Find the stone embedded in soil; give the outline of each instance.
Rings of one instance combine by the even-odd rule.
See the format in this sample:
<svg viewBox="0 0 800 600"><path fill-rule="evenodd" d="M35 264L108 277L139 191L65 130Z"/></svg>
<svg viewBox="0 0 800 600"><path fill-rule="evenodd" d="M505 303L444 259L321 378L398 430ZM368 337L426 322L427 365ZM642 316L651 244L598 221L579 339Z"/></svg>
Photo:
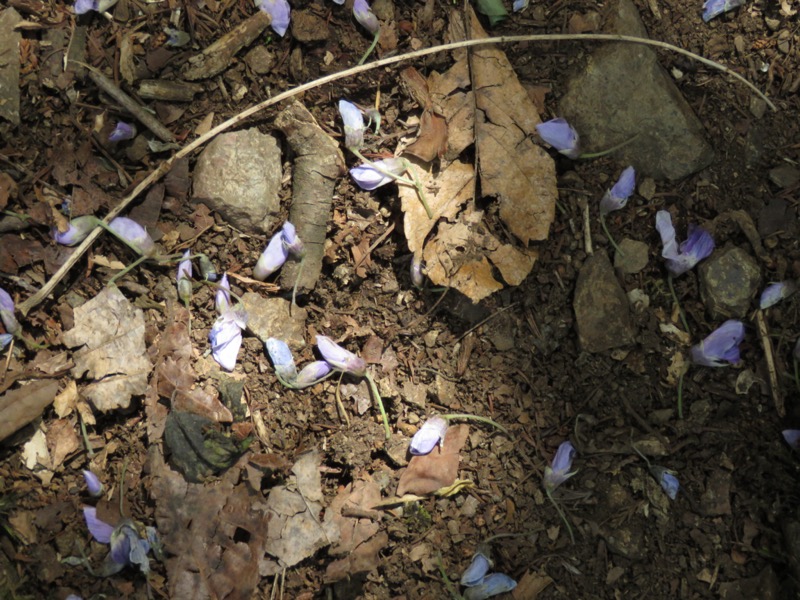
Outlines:
<svg viewBox="0 0 800 600"><path fill-rule="evenodd" d="M761 276L758 264L746 251L738 247L730 247L714 254L700 265L698 269L701 296L712 318L741 318L745 316L760 285Z"/></svg>
<svg viewBox="0 0 800 600"><path fill-rule="evenodd" d="M292 37L299 42L307 43L320 42L327 40L329 36L329 29L326 20L307 10L292 11Z"/></svg>
<svg viewBox="0 0 800 600"><path fill-rule="evenodd" d="M624 238L619 244L621 252L615 252L614 259L614 267L625 274L635 274L640 272L647 266L649 254L649 247L646 243L628 238Z"/></svg>
<svg viewBox="0 0 800 600"><path fill-rule="evenodd" d="M713 158L713 150L703 135L703 126L666 72L661 66L653 49L642 45L625 43L601 45L589 55L587 64L569 77L559 110L580 133L585 151L602 151L639 134L638 138L614 154L619 162L634 165L639 173L661 179L678 180L709 165ZM610 7L608 22L605 32L647 37L646 31L632 0L619 0Z"/></svg>
<svg viewBox="0 0 800 600"><path fill-rule="evenodd" d="M210 208L218 212L231 226L249 233L270 233L274 228L280 208L279 195L282 175L281 166L281 155L276 138L253 129L221 134L213 140L198 158L194 173L193 197L202 200Z"/></svg>
<svg viewBox="0 0 800 600"><path fill-rule="evenodd" d="M285 341L294 350L299 350L305 346L304 333L307 310L294 306L290 317L289 312L290 301L281 298L265 298L256 293L248 292L242 297L242 301L248 314L247 330L251 332L264 343L271 336Z"/></svg>
<svg viewBox="0 0 800 600"><path fill-rule="evenodd" d="M4 118L16 125L20 124L20 68L19 59L20 53L21 33L15 28L23 19L14 8L8 8L0 12L0 58L0 99L0 118Z"/></svg>
<svg viewBox="0 0 800 600"><path fill-rule="evenodd" d="M579 338L582 349L589 352L598 352L630 344L634 341L635 330L631 320L627 298L616 277L610 261L604 252L597 252L586 260L578 276L573 304L575 312Z"/></svg>
<svg viewBox="0 0 800 600"><path fill-rule="evenodd" d="M777 600L784 597L781 584L777 576L772 567L767 566L757 575L753 577L745 579L740 579L735 581L723 582L719 583L719 598L726 600L750 600L754 599L763 600Z"/></svg>
<svg viewBox="0 0 800 600"><path fill-rule="evenodd" d="M773 183L781 188L787 188L792 187L800 181L800 169L792 165L787 164L783 164L774 168L769 171L769 178Z"/></svg>
<svg viewBox="0 0 800 600"><path fill-rule="evenodd" d="M700 499L700 508L703 515L710 516L722 516L731 514L730 496L732 476L729 472L718 469L710 475L705 490Z"/></svg>

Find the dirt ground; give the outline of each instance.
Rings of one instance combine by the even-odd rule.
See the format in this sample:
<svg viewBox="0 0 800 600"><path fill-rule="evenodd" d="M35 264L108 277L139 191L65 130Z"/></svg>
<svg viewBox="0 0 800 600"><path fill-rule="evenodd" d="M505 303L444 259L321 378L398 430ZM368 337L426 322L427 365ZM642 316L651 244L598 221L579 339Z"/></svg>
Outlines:
<svg viewBox="0 0 800 600"><path fill-rule="evenodd" d="M704 24L700 0L637 0L649 35L723 63L765 92L779 110L760 110L745 86L682 56L659 50L659 59L699 118L716 155L711 166L679 182L658 181L650 200L638 193L607 221L614 237L640 239L649 245L648 267L636 275L617 275L624 291L643 290L650 302L634 309L635 344L606 352L584 353L578 342L572 298L585 254L582 198L590 200L594 251L613 251L597 224L597 202L622 167L612 156L576 162L555 154L560 203L547 240L530 244L540 252L529 276L477 303L431 284L415 289L396 185L364 193L347 176L336 180L321 276L314 290L297 300L306 313L298 362L314 360L314 335L327 334L367 360L383 395L394 437L385 442L379 411L358 401L368 396L364 382L347 377L292 391L279 384L260 339L246 332L232 379L243 383L247 411L222 428L250 445L232 467L206 481L208 505L192 516L181 476L164 466L161 434L169 401L153 377L127 408L81 413L90 376L74 377L64 334L79 322L77 307L102 293L118 262L131 263L132 253L104 234L46 300L18 319L44 350L15 343L0 389L7 394L31 381L57 381L59 394L73 389L73 409L59 416L49 402L40 418L5 440L0 459L4 534L0 542L3 598L82 598L208 597L175 584L178 573L205 581L226 577L223 598L458 598L446 581L457 582L479 544L489 539L495 570L515 578L518 588L500 598L796 598L800 543L797 454L783 441L781 430L800 427L792 349L800 331L800 302L795 295L765 313L786 417L777 413L763 349L749 315L741 365L720 369L692 368L683 381L684 420L676 414L677 388L668 370L675 352L686 346L659 327L668 321L681 328L669 291L654 222L657 209L674 208L680 233L688 222L706 223L727 211L744 211L763 246L762 282L800 277L797 219L799 61L797 2L757 0ZM0 121L0 197L6 198L5 215L27 214L25 222L0 233L0 284L20 305L50 278L72 251L51 241L55 207L69 197L72 213L104 215L171 153L106 143L109 131L126 113L85 74L64 75L62 57L75 39L75 17L62 2L8 0L22 16L20 125ZM489 417L508 430L465 420L457 479L473 482L451 496L431 496L381 509L362 503L351 520L370 530L362 560L331 566L354 552L322 545L289 569L271 568L246 554L263 535L245 525L273 488L294 480L302 456L318 456L320 519L327 520L334 499L364 489L380 500L392 498L408 456L395 450L435 413L465 413ZM250 47L265 47L273 64L259 75L241 51L219 75L200 81L193 102L145 102L183 146L206 120L214 125L275 94L355 64L371 42L348 9L323 0L292 0L292 9L314 17L316 40L263 33ZM257 11L249 1L155 2L120 1L111 21L97 14L82 17L86 61L126 89L123 45L132 43L135 78L174 78L188 58ZM145 193L126 212L154 226L164 245L206 253L231 278L234 293L289 298L292 292L248 279L268 236L241 232L190 198L194 156L169 174L157 200ZM117 282L124 296L143 313L146 356L156 366L183 343L199 389L218 388L222 379L206 352L214 314L214 289L197 285L191 304L191 325L175 294L174 267L145 263ZM332 137L341 143L340 97L371 107L379 89L384 141L413 135L420 109L392 66L312 89L300 99ZM152 558L150 580L131 567L107 578L94 577L78 559L83 552L91 565L99 566L109 547L91 540L80 508L91 505L110 512L122 495L125 513L142 525L156 525L166 542L166 563ZM503 46L525 89L540 100L543 121L556 116L565 78L595 45L554 42ZM532 1L527 9L488 29L492 35L601 31L606 6L586 0ZM386 1L375 7L380 16L394 10L393 34L378 47L379 57L443 43L452 3ZM543 471L565 439L576 447L575 474L555 494L574 531L574 543L542 485ZM206 531L197 522L227 511L242 516L232 537L240 551L179 565L189 546L225 547L224 529ZM675 281L695 342L720 324L705 313L695 271ZM669 501L633 446L655 463L676 471L682 490ZM194 40L182 48L168 48L164 31L176 9ZM282 222L291 207L292 151L283 143ZM26 458L25 447L37 431L44 432L52 468ZM494 198L480 198L488 229L508 241ZM87 495L81 470L92 468L107 486L99 505ZM453 57L442 52L410 63L423 73L450 67ZM728 227L716 243L750 248L751 241L739 227ZM249 118L246 124L270 132L279 106ZM85 437L95 454L89 457L80 422L93 415ZM339 395L350 424L336 408Z"/></svg>

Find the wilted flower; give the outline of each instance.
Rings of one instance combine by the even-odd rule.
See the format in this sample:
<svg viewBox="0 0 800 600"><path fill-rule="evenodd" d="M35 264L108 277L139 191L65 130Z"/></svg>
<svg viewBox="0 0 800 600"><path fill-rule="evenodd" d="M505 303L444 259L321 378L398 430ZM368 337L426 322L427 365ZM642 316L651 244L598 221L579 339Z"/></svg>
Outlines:
<svg viewBox="0 0 800 600"><path fill-rule="evenodd" d="M390 158L376 161L372 164L361 165L350 169L350 175L359 187L364 190L370 191L389 183L396 179L380 171L384 171L399 176L406 170L407 166L405 160L398 158Z"/></svg>
<svg viewBox="0 0 800 600"><path fill-rule="evenodd" d="M269 14L271 18L271 27L279 36L283 37L289 27L290 21L290 16L291 8L287 0L255 0L256 6L261 10Z"/></svg>
<svg viewBox="0 0 800 600"><path fill-rule="evenodd" d="M542 139L553 147L560 153L572 159L578 158L580 154L579 147L579 135L569 124L564 118L556 118L537 125L536 126L537 131Z"/></svg>
<svg viewBox="0 0 800 600"><path fill-rule="evenodd" d="M529 4L529 0L514 0L512 7L513 12L519 12L527 8Z"/></svg>
<svg viewBox="0 0 800 600"><path fill-rule="evenodd" d="M143 256L150 256L155 253L156 248L153 240L144 228L134 220L124 217L117 217L108 224L109 229L114 233L122 240L137 252Z"/></svg>
<svg viewBox="0 0 800 600"><path fill-rule="evenodd" d="M479 585L484 579L492 565L492 561L479 550L473 556L471 562L462 575L460 581L461 585L469 587Z"/></svg>
<svg viewBox="0 0 800 600"><path fill-rule="evenodd" d="M128 565L137 565L144 574L149 574L149 560L146 556L150 549L149 541L140 537L132 522L128 519L123 520L115 527L98 519L95 507L84 507L83 510L88 529L97 542L110 545L110 558L116 564L117 568L104 574L113 574Z"/></svg>
<svg viewBox="0 0 800 600"><path fill-rule="evenodd" d="M338 108L344 125L345 141L345 147L350 148L359 149L363 145L364 139L363 140L365 126L362 113L355 104L343 99L339 101Z"/></svg>
<svg viewBox="0 0 800 600"><path fill-rule="evenodd" d="M257 280L262 281L280 268L286 261L288 257L288 250L284 241L282 231L278 231L270 240L267 246L260 256L253 270L253 278Z"/></svg>
<svg viewBox="0 0 800 600"><path fill-rule="evenodd" d="M618 180L610 190L606 192L601 201L600 206L600 213L604 215L610 212L623 208L634 191L635 185L635 172L634 167L630 166L623 171Z"/></svg>
<svg viewBox="0 0 800 600"><path fill-rule="evenodd" d="M215 267L209 258L204 254L200 254L198 258L199 268L200 272L202 276L205 280L213 282L217 280L218 275Z"/></svg>
<svg viewBox="0 0 800 600"><path fill-rule="evenodd" d="M83 470L82 473L84 477L88 492L93 497L98 497L102 495L103 489L103 485L99 478L92 472L88 470Z"/></svg>
<svg viewBox="0 0 800 600"><path fill-rule="evenodd" d="M97 218L91 215L84 215L71 220L68 225L68 229L61 233L55 226L51 231L52 236L57 243L63 245L72 246L83 241L96 226L97 222Z"/></svg>
<svg viewBox="0 0 800 600"><path fill-rule="evenodd" d="M675 472L660 466L651 466L651 472L661 486L664 491L671 500L675 499L680 488L680 484L676 476Z"/></svg>
<svg viewBox="0 0 800 600"><path fill-rule="evenodd" d="M6 333L2 334L0 334L0 350L4 350L3 349L10 344L14 337L13 335Z"/></svg>
<svg viewBox="0 0 800 600"><path fill-rule="evenodd" d="M313 361L302 368L295 378L292 388L300 389L309 387L325 379L332 371L330 364L325 361Z"/></svg>
<svg viewBox="0 0 800 600"><path fill-rule="evenodd" d="M504 574L500 573L493 573L488 575L477 585L473 587L469 587L463 594L464 600L485 600L496 595L507 592L512 591L517 585L516 581Z"/></svg>
<svg viewBox="0 0 800 600"><path fill-rule="evenodd" d="M271 337L266 342L266 349L274 366L278 378L287 385L292 383L297 377L297 370L292 353L285 341Z"/></svg>
<svg viewBox="0 0 800 600"><path fill-rule="evenodd" d="M178 296L187 306L192 297L192 285L191 281L192 275L192 263L189 257L191 255L190 250L187 249L183 256L183 260L179 261L176 278L177 280Z"/></svg>
<svg viewBox="0 0 800 600"><path fill-rule="evenodd" d="M12 297L2 288L0 288L0 317L7 332L12 335L16 336L21 330L21 326L14 315L15 307Z"/></svg>
<svg viewBox="0 0 800 600"><path fill-rule="evenodd" d="M448 423L446 419L438 416L434 416L426 420L420 428L415 434L410 442L409 451L412 455L424 455L428 454L438 445L442 443L448 427Z"/></svg>
<svg viewBox="0 0 800 600"><path fill-rule="evenodd" d="M87 12L99 10L99 0L76 0L73 6L74 14L81 15L86 14Z"/></svg>
<svg viewBox="0 0 800 600"><path fill-rule="evenodd" d="M690 353L692 360L695 364L711 367L719 367L728 366L724 363L734 364L739 362L740 358L739 345L743 339L745 334L744 324L740 321L734 320L728 320L698 344L692 347Z"/></svg>
<svg viewBox="0 0 800 600"><path fill-rule="evenodd" d="M789 429L781 431L785 440L792 448L796 450L800 450L800 430L796 429Z"/></svg>
<svg viewBox="0 0 800 600"><path fill-rule="evenodd" d="M423 288L424 282L423 263L415 256L413 256L411 261L410 268L410 274L411 280L413 285L418 288Z"/></svg>
<svg viewBox="0 0 800 600"><path fill-rule="evenodd" d="M703 13L702 17L705 22L709 21L713 18L723 13L731 10L744 4L744 0L706 0L703 6Z"/></svg>
<svg viewBox="0 0 800 600"><path fill-rule="evenodd" d="M111 142L116 142L133 139L136 135L136 128L134 125L119 121L116 125L113 131L109 134L108 141Z"/></svg>
<svg viewBox="0 0 800 600"><path fill-rule="evenodd" d="M544 485L547 490L552 491L554 490L574 475L578 471L569 472L576 452L571 442L567 441L561 443L552 462L551 466L545 467L544 480Z"/></svg>
<svg viewBox="0 0 800 600"><path fill-rule="evenodd" d="M353 13L356 20L373 35L377 34L380 30L380 24L376 16L371 10L370 6L366 0L354 0Z"/></svg>
<svg viewBox="0 0 800 600"><path fill-rule="evenodd" d="M226 312L230 308L231 302L229 280L228 282L227 274L224 274L218 285L215 294L215 308L220 315Z"/></svg>
<svg viewBox="0 0 800 600"><path fill-rule="evenodd" d="M760 299L760 308L763 310L772 306L781 300L788 297L793 294L796 289L796 284L792 281L787 281L770 284L762 293Z"/></svg>
<svg viewBox="0 0 800 600"><path fill-rule="evenodd" d="M322 335L317 335L316 340L317 346L323 358L334 369L360 377L363 377L366 373L366 362L361 358L340 346L327 337Z"/></svg>
<svg viewBox="0 0 800 600"><path fill-rule="evenodd" d="M291 222L286 221L282 227L281 233L283 243L288 253L301 259L306 251L303 243L296 233L296 228Z"/></svg>
<svg viewBox="0 0 800 600"><path fill-rule="evenodd" d="M678 246L675 229L672 224L671 216L668 211L662 210L657 212L656 219L656 227L660 235L663 247L662 256L666 261L669 272L674 276L678 276L692 269L697 263L710 255L715 247L713 238L706 230L693 224L689 225L687 239Z"/></svg>
<svg viewBox="0 0 800 600"><path fill-rule="evenodd" d="M79 596L74 594L70 594L64 599L67 600L83 600L82 597Z"/></svg>
<svg viewBox="0 0 800 600"><path fill-rule="evenodd" d="M181 30L169 27L164 27L163 31L167 34L168 38L165 42L167 46L177 47L181 47L187 44L191 41L191 37L188 33Z"/></svg>
<svg viewBox="0 0 800 600"><path fill-rule="evenodd" d="M243 308L230 308L217 318L209 334L213 357L224 370L232 371L235 367L238 354L242 341L242 330L246 327L247 315Z"/></svg>

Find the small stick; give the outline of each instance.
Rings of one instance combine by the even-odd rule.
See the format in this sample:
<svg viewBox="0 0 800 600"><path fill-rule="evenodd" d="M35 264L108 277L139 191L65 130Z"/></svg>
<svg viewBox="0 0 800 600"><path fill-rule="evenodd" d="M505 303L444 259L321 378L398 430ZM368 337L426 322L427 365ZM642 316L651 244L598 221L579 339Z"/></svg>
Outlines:
<svg viewBox="0 0 800 600"><path fill-rule="evenodd" d="M336 404L341 416L348 427L350 427L350 421L344 406L341 400L340 393L340 387L343 373L341 373L338 381L336 386L335 395Z"/></svg>
<svg viewBox="0 0 800 600"><path fill-rule="evenodd" d="M784 417L786 413L784 402L780 389L778 381L778 376L774 358L774 354L766 322L763 315L763 311L759 309L755 314L755 320L759 337L764 353L768 371L768 376L774 404L777 412L780 417Z"/></svg>
<svg viewBox="0 0 800 600"><path fill-rule="evenodd" d="M589 205L585 198L581 198L578 202L582 204L584 225L584 239L585 251L587 255L593 255L593 249L591 233L590 216Z"/></svg>

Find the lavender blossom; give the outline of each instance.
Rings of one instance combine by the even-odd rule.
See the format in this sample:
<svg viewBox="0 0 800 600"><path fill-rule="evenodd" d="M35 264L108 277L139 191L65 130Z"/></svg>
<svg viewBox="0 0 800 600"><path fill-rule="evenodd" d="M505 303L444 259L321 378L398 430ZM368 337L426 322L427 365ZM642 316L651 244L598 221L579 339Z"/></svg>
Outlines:
<svg viewBox="0 0 800 600"><path fill-rule="evenodd" d="M176 278L179 298L187 305L190 301L192 296L192 284L191 280L193 272L191 260L189 258L191 254L188 248L183 255L183 260L180 261L178 266Z"/></svg>
<svg viewBox="0 0 800 600"><path fill-rule="evenodd" d="M512 7L513 12L521 12L527 8L529 4L529 0L514 0Z"/></svg>
<svg viewBox="0 0 800 600"><path fill-rule="evenodd" d="M471 587L479 585L484 579L492 566L492 561L479 550L473 556L470 564L464 572L460 580L462 586Z"/></svg>
<svg viewBox="0 0 800 600"><path fill-rule="evenodd" d="M373 35L376 35L380 30L380 24L376 16L371 10L370 6L366 0L354 0L353 13L355 18L367 31Z"/></svg>
<svg viewBox="0 0 800 600"><path fill-rule="evenodd" d="M99 11L99 0L76 0L73 6L74 13L78 15L82 15L92 11Z"/></svg>
<svg viewBox="0 0 800 600"><path fill-rule="evenodd" d="M413 455L427 455L438 445L442 444L448 427L448 423L446 419L438 416L434 416L426 420L421 427L415 434L410 443L409 452Z"/></svg>
<svg viewBox="0 0 800 600"><path fill-rule="evenodd" d="M703 12L702 19L706 22L723 13L743 5L745 0L706 0L703 6Z"/></svg>
<svg viewBox="0 0 800 600"><path fill-rule="evenodd" d="M58 244L72 246L83 241L96 226L98 221L97 218L91 215L84 215L71 220L66 231L61 232L55 227L51 229L51 235Z"/></svg>
<svg viewBox="0 0 800 600"><path fill-rule="evenodd" d="M350 175L359 187L364 190L370 191L387 184L396 179L380 171L384 171L399 176L406 170L407 166L405 160L398 158L390 158L373 162L373 165L367 164L358 166L350 169Z"/></svg>
<svg viewBox="0 0 800 600"><path fill-rule="evenodd" d="M659 469L661 470L660 476L657 478L663 490L671 500L675 500L678 492L680 488L680 484L676 476L674 471L669 470L662 467L654 467L654 470Z"/></svg>
<svg viewBox="0 0 800 600"><path fill-rule="evenodd" d="M284 241L283 232L279 230L270 240L267 246L259 258L253 270L253 278L260 281L264 281L269 276L280 268L286 261L288 257L288 250Z"/></svg>
<svg viewBox="0 0 800 600"><path fill-rule="evenodd" d="M743 339L745 334L744 324L736 320L728 320L698 344L692 347L690 353L692 361L696 364L711 367L719 367L728 366L724 363L735 364L740 361L739 345Z"/></svg>
<svg viewBox="0 0 800 600"><path fill-rule="evenodd" d="M424 275L423 271L424 267L423 263L415 256L413 256L411 261L410 270L410 275L412 283L416 288L421 289L424 284Z"/></svg>
<svg viewBox="0 0 800 600"><path fill-rule="evenodd" d="M551 492L573 476L578 471L569 472L576 452L571 442L567 441L561 443L551 464L545 468L544 479L544 485L545 489Z"/></svg>
<svg viewBox="0 0 800 600"><path fill-rule="evenodd" d="M770 284L762 293L760 299L760 308L764 310L770 307L793 294L796 289L796 284L792 281L787 281Z"/></svg>
<svg viewBox="0 0 800 600"><path fill-rule="evenodd" d="M344 125L345 141L345 147L359 150L364 142L364 132L365 126L362 113L358 107L349 101L344 100L340 100L338 106L341 117Z"/></svg>
<svg viewBox="0 0 800 600"><path fill-rule="evenodd" d="M142 256L152 256L156 250L155 243L145 229L145 228L132 219L124 217L117 217L109 223L108 227L114 234Z"/></svg>
<svg viewBox="0 0 800 600"><path fill-rule="evenodd" d="M330 364L325 361L313 361L302 368L295 378L292 386L296 389L302 389L316 384L328 377L332 370Z"/></svg>
<svg viewBox="0 0 800 600"><path fill-rule="evenodd" d="M782 434L785 440L790 447L795 450L800 450L800 430L796 429L787 429L782 431Z"/></svg>
<svg viewBox="0 0 800 600"><path fill-rule="evenodd" d="M600 214L604 215L610 212L624 208L629 198L633 193L635 186L635 171L633 166L628 166L621 174L619 178L612 188L606 192L601 201L600 206Z"/></svg>
<svg viewBox="0 0 800 600"><path fill-rule="evenodd" d="M114 527L111 525L100 520L96 514L96 508L92 507L83 507L84 517L88 528L94 539L100 543L109 544Z"/></svg>
<svg viewBox="0 0 800 600"><path fill-rule="evenodd" d="M499 573L491 573L484 578L479 584L466 590L463 595L464 600L485 600L493 596L503 593L511 591L517 586L517 582L505 574Z"/></svg>
<svg viewBox="0 0 800 600"><path fill-rule="evenodd" d="M569 124L564 118L556 118L537 125L536 126L537 131L542 139L553 147L560 153L572 159L578 158L580 154L579 145L579 135Z"/></svg>
<svg viewBox="0 0 800 600"><path fill-rule="evenodd" d="M333 369L354 375L358 377L363 377L366 373L366 362L361 358L340 346L327 337L317 334L316 339L317 347L324 360L330 364Z"/></svg>
<svg viewBox="0 0 800 600"><path fill-rule="evenodd" d="M219 315L221 315L229 310L231 305L230 286L227 276L227 274L224 274L219 283L215 293L215 307Z"/></svg>
<svg viewBox="0 0 800 600"><path fill-rule="evenodd" d="M0 350L6 349L4 348L9 345L14 338L14 336L10 334L6 333L2 334L0 334Z"/></svg>
<svg viewBox="0 0 800 600"><path fill-rule="evenodd" d="M287 0L255 0L256 6L261 10L269 14L271 18L271 27L279 36L283 37L288 29L290 22L290 18L291 8Z"/></svg>
<svg viewBox="0 0 800 600"><path fill-rule="evenodd" d="M305 248L303 242L297 235L295 226L287 220L282 227L281 233L284 246L288 253L296 257L301 258L305 255Z"/></svg>
<svg viewBox="0 0 800 600"><path fill-rule="evenodd" d="M242 342L242 330L246 327L247 315L243 308L231 308L217 318L209 334L213 359L224 369L228 371L234 370Z"/></svg>
<svg viewBox="0 0 800 600"><path fill-rule="evenodd" d="M2 288L0 288L0 318L8 334L15 336L21 332L21 326L15 316L15 307L12 297Z"/></svg>
<svg viewBox="0 0 800 600"><path fill-rule="evenodd" d="M108 141L111 142L118 142L133 139L137 134L135 125L119 121L116 125L113 131L109 134Z"/></svg>
<svg viewBox="0 0 800 600"><path fill-rule="evenodd" d="M671 216L668 211L662 210L656 214L656 227L660 235L663 247L662 256L666 261L668 271L674 276L678 276L692 269L697 263L710 255L715 247L714 240L706 230L693 224L689 225L687 239L678 246L675 229L672 224Z"/></svg>
<svg viewBox="0 0 800 600"><path fill-rule="evenodd" d="M279 380L286 385L290 386L294 382L298 375L294 359L291 351L287 344L282 340L271 337L266 342L266 348L274 367Z"/></svg>
<svg viewBox="0 0 800 600"><path fill-rule="evenodd" d="M88 492L91 496L96 498L101 496L103 492L103 485L99 478L92 472L88 470L83 470L82 473L84 477Z"/></svg>

